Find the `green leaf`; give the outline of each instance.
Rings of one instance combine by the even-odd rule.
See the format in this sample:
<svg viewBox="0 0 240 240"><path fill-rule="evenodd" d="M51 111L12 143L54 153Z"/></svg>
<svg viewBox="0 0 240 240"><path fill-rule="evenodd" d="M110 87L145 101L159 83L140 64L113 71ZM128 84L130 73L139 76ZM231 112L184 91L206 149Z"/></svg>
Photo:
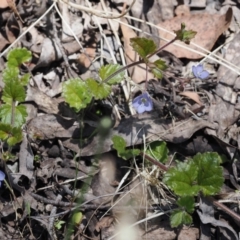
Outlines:
<svg viewBox="0 0 240 240"><path fill-rule="evenodd" d="M148 64L152 72L156 78L161 79L162 79L163 75L163 71L167 69L167 65L166 65L165 61L164 61L160 59L156 60L155 62Z"/></svg>
<svg viewBox="0 0 240 240"><path fill-rule="evenodd" d="M198 172L197 181L204 195L213 195L219 192L220 191L224 181L223 174L223 170L221 166L219 166L221 160L220 156L216 153L205 153L201 154L199 153L193 157L193 160L196 166L198 166L199 171Z"/></svg>
<svg viewBox="0 0 240 240"><path fill-rule="evenodd" d="M19 79L20 83L22 86L25 86L29 83L30 75L31 77L30 73L27 73L25 74Z"/></svg>
<svg viewBox="0 0 240 240"><path fill-rule="evenodd" d="M169 169L164 175L163 182L172 190L178 195L181 196L193 196L197 195L201 188L197 185L196 181L198 173L198 167L190 161L191 162L178 162L176 166L176 167L169 168Z"/></svg>
<svg viewBox="0 0 240 240"><path fill-rule="evenodd" d="M12 127L11 129L11 125L3 123L0 123L0 139L4 141L8 139L6 138L8 138L10 133L11 133Z"/></svg>
<svg viewBox="0 0 240 240"><path fill-rule="evenodd" d="M25 202L24 205L25 205L25 209L28 215L30 216L31 212L31 206L30 202Z"/></svg>
<svg viewBox="0 0 240 240"><path fill-rule="evenodd" d="M26 119L27 115L28 116L26 107L23 105L19 105L15 107L15 113L14 118L15 116L14 122L14 126L16 127L20 127L25 123Z"/></svg>
<svg viewBox="0 0 240 240"><path fill-rule="evenodd" d="M26 96L24 88L20 83L12 80L13 81L6 82L3 91L2 101L3 100L7 103L12 104L12 101L16 102L16 101L20 102L24 101Z"/></svg>
<svg viewBox="0 0 240 240"><path fill-rule="evenodd" d="M26 107L23 105L19 105L15 107L14 112L14 127L21 127L25 122L25 118L26 120L27 114ZM11 117L13 112L12 111L12 105L8 104L3 104L0 108L0 114L1 122L7 124L11 124Z"/></svg>
<svg viewBox="0 0 240 240"><path fill-rule="evenodd" d="M7 67L19 67L22 63L30 61L32 56L31 52L29 51L25 48L17 48L10 51L7 57L8 62L7 63Z"/></svg>
<svg viewBox="0 0 240 240"><path fill-rule="evenodd" d="M140 154L140 150L138 149L126 149L126 144L125 140L121 137L117 135L114 135L112 138L113 144L113 148L117 150L118 156L126 160L130 159L131 158Z"/></svg>
<svg viewBox="0 0 240 240"><path fill-rule="evenodd" d="M149 144L149 148L147 149L146 153L155 159L163 163L167 163L166 162L168 158L168 150L166 144L166 142L160 141L156 141Z"/></svg>
<svg viewBox="0 0 240 240"><path fill-rule="evenodd" d="M84 82L80 79L70 79L63 84L63 96L68 104L77 111L82 110L80 109L86 108L87 104L89 104L90 103L92 98L91 94L89 94L89 90L88 87L85 82Z"/></svg>
<svg viewBox="0 0 240 240"><path fill-rule="evenodd" d="M167 69L168 65L167 67L166 62L160 59L159 59L154 62L153 63L157 68L163 71Z"/></svg>
<svg viewBox="0 0 240 240"><path fill-rule="evenodd" d="M122 153L124 152L126 147L126 143L124 139L121 137L117 135L114 135L112 138L113 144L113 148L117 150L117 152Z"/></svg>
<svg viewBox="0 0 240 240"><path fill-rule="evenodd" d="M181 23L181 29L176 31L174 31L176 35L176 39L182 41L187 44L191 43L190 42L190 40L192 40L195 36L198 33L195 31L189 30L185 30L186 25L183 23Z"/></svg>
<svg viewBox="0 0 240 240"><path fill-rule="evenodd" d="M8 104L7 104L3 104L0 108L0 114L1 122L5 124L11 124L12 107L12 105Z"/></svg>
<svg viewBox="0 0 240 240"><path fill-rule="evenodd" d="M135 38L131 38L130 40L132 48L133 46L134 51L136 51L140 56L141 57L146 60L146 57L150 54L154 53L156 50L156 45L152 39L142 38L137 37Z"/></svg>
<svg viewBox="0 0 240 240"><path fill-rule="evenodd" d="M170 221L171 227L178 227L180 225L187 224L185 225L190 225L192 223L192 219L191 215L184 211L180 210L177 210L173 212L170 217Z"/></svg>
<svg viewBox="0 0 240 240"><path fill-rule="evenodd" d="M61 229L63 224L65 224L65 221L60 220L58 221L54 224L54 225L56 229L60 230Z"/></svg>
<svg viewBox="0 0 240 240"><path fill-rule="evenodd" d="M121 69L121 65L117 64L107 64L109 65L102 66L99 71L99 75L103 81L114 73L118 70ZM124 71L121 72L114 76L110 79L107 82L107 84L111 85L119 83L123 80L124 76Z"/></svg>
<svg viewBox="0 0 240 240"><path fill-rule="evenodd" d="M169 169L165 174L163 180L168 187L175 192L178 196L196 196L201 190L204 195L213 195L219 192L221 188L224 181L222 167L219 165L221 161L221 157L216 153L206 153L202 154L198 153L193 159L186 162L180 162L174 167Z"/></svg>
<svg viewBox="0 0 240 240"><path fill-rule="evenodd" d="M12 127L12 132L10 137L8 138L7 143L10 145L8 146L13 146L22 141L22 131L21 127L14 127L13 129Z"/></svg>
<svg viewBox="0 0 240 240"><path fill-rule="evenodd" d="M11 68L6 68L3 72L3 81L6 83L12 81L18 81L19 71L20 70L16 67L9 67Z"/></svg>
<svg viewBox="0 0 240 240"><path fill-rule="evenodd" d="M73 214L72 219L73 223L79 225L81 223L83 216L82 212L77 212Z"/></svg>
<svg viewBox="0 0 240 240"><path fill-rule="evenodd" d="M153 73L156 78L161 79L163 78L163 74L162 70L161 70L157 68L151 68L152 73Z"/></svg>
<svg viewBox="0 0 240 240"><path fill-rule="evenodd" d="M111 91L111 87L108 85L104 83L99 83L94 79L90 78L86 80L86 85L88 86L89 90L92 94L93 97L97 100L105 99L106 98L110 95Z"/></svg>
<svg viewBox="0 0 240 240"><path fill-rule="evenodd" d="M8 124L0 123L0 139L7 142L10 146L13 146L20 142L21 142L22 138L22 132L21 128L15 128L17 127L12 128L10 124Z"/></svg>
<svg viewBox="0 0 240 240"><path fill-rule="evenodd" d="M195 200L194 202L194 197L190 196L186 196L184 197L180 197L177 201L178 206L184 208L184 210L185 210L189 213L193 213L194 211L194 206Z"/></svg>

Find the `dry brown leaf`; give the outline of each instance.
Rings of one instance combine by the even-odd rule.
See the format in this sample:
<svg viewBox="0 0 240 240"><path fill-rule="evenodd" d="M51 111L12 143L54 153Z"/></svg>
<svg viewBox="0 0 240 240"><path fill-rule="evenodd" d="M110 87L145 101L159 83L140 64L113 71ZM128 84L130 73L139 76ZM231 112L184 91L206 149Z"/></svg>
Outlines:
<svg viewBox="0 0 240 240"><path fill-rule="evenodd" d="M136 33L130 28L124 24L121 24L121 28L124 39L124 51L126 56L126 60L127 64L129 64L139 59L137 54L136 53L132 48L130 44L130 38L132 38L137 37ZM129 71L131 79L136 83L139 83L145 80L146 80L146 65L144 64L140 64L140 65L129 68ZM148 79L153 79L154 77L152 73L150 72L148 72ZM127 23L125 19L122 19L122 23L123 22Z"/></svg>
<svg viewBox="0 0 240 240"><path fill-rule="evenodd" d="M7 22L6 29L6 34L8 39L10 43L14 42L19 35L20 33L20 26L16 18L12 15L12 17L11 15Z"/></svg>
<svg viewBox="0 0 240 240"><path fill-rule="evenodd" d="M103 218L96 224L96 231L99 232L100 232L100 230L104 228L108 228L112 223L114 220L115 219L111 216L107 216Z"/></svg>
<svg viewBox="0 0 240 240"><path fill-rule="evenodd" d="M89 47L85 49L84 53L81 53L78 59L78 62L83 66L86 68L89 68L92 62L95 57L96 53L96 47Z"/></svg>
<svg viewBox="0 0 240 240"><path fill-rule="evenodd" d="M180 29L181 22L186 24L186 29L196 31L197 33L193 40L191 42L196 44L208 50L211 50L219 36L226 30L227 30L230 24L232 17L232 10L233 9L229 8L225 15L211 14L206 13L192 14L186 14L182 12L182 15L178 16L157 25L167 30L172 32L176 30ZM165 49L175 55L176 57L181 58L198 59L203 57L202 55L192 52L184 48L183 48L172 44ZM171 41L174 37L172 34L159 30L160 37ZM161 39L160 45L162 46L167 43ZM191 48L200 51L205 52L201 50L191 45ZM189 46L185 44L181 43L183 46ZM177 41L179 43L181 42Z"/></svg>
<svg viewBox="0 0 240 240"><path fill-rule="evenodd" d="M1 33L0 36L0 53L2 51L7 44L9 44L9 42Z"/></svg>
<svg viewBox="0 0 240 240"><path fill-rule="evenodd" d="M181 92L180 95L187 97L191 99L200 105L202 105L202 103L199 96L196 92L186 91L185 92Z"/></svg>

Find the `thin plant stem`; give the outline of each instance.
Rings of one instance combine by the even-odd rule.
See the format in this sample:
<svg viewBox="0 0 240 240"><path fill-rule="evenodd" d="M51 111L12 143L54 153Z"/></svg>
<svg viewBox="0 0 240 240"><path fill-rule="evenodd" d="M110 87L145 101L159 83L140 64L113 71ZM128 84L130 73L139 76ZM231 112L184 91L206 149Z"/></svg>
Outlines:
<svg viewBox="0 0 240 240"><path fill-rule="evenodd" d="M129 68L140 64L145 62L144 59L141 59L137 61L129 64L121 68L106 78L103 82L104 83L108 82L109 80L121 72L128 69ZM175 41L177 40L176 36L175 38L171 40L171 41L167 43L163 46L158 49L153 53L148 55L147 57L148 59L154 55L158 53L165 48L171 44Z"/></svg>

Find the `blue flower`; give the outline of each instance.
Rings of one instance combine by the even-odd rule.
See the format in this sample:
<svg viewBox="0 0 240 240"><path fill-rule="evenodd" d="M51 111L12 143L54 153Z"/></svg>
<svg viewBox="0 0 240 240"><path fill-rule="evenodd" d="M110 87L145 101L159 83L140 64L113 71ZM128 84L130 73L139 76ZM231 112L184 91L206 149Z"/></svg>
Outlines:
<svg viewBox="0 0 240 240"><path fill-rule="evenodd" d="M133 99L133 106L138 113L140 114L146 111L151 111L153 108L153 103L148 93L146 92Z"/></svg>
<svg viewBox="0 0 240 240"><path fill-rule="evenodd" d="M192 70L193 74L195 77L200 79L203 80L209 77L209 72L205 70L204 69L202 64L200 64L196 66L192 66Z"/></svg>
<svg viewBox="0 0 240 240"><path fill-rule="evenodd" d="M5 173L0 170L0 188L2 183L2 182L5 178Z"/></svg>

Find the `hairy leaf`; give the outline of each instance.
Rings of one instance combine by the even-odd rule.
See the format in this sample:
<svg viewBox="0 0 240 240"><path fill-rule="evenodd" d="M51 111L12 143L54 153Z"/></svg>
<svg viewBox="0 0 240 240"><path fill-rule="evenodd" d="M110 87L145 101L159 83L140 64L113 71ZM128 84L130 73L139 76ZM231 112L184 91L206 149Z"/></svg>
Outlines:
<svg viewBox="0 0 240 240"><path fill-rule="evenodd" d="M22 131L21 127L14 127L13 129L12 127L12 132L10 137L8 138L7 143L10 145L8 146L13 146L22 141Z"/></svg>
<svg viewBox="0 0 240 240"><path fill-rule="evenodd" d="M8 138L10 133L11 133L11 125L3 123L0 123L0 139L4 141L8 139L6 138Z"/></svg>
<svg viewBox="0 0 240 240"><path fill-rule="evenodd" d="M115 149L120 153L124 152L126 147L126 143L124 139L121 137L117 135L114 135L112 138L113 144L113 148Z"/></svg>
<svg viewBox="0 0 240 240"><path fill-rule="evenodd" d="M194 205L195 201L194 202L194 197L190 196L186 196L184 197L180 197L177 201L178 206L183 208L189 213L193 213L194 209Z"/></svg>
<svg viewBox="0 0 240 240"><path fill-rule="evenodd" d="M192 219L191 215L184 211L180 210L177 210L173 212L170 217L170 221L171 227L178 227L180 225L187 224L185 225L190 225L192 223Z"/></svg>
<svg viewBox="0 0 240 240"><path fill-rule="evenodd" d="M163 163L165 163L167 161L168 155L168 150L166 144L166 142L160 141L156 141L149 144L149 148L147 149L146 153L154 158L159 161Z"/></svg>
<svg viewBox="0 0 240 240"><path fill-rule="evenodd" d="M191 39L193 39L197 33L196 31L189 30L185 30L186 25L183 23L181 23L181 29L176 31L174 31L176 35L176 38L181 41L182 41L187 44L189 44Z"/></svg>
<svg viewBox="0 0 240 240"><path fill-rule="evenodd" d="M135 37L137 38L132 38L130 39L131 45L133 48L142 58L146 59L146 57L150 54L154 53L156 50L156 45L152 39L143 38Z"/></svg>
<svg viewBox="0 0 240 240"><path fill-rule="evenodd" d="M27 115L28 115L27 112L27 110L25 106L23 105L19 105L15 107L15 111L14 115L15 113L14 126L16 127L20 127L25 123Z"/></svg>
<svg viewBox="0 0 240 240"><path fill-rule="evenodd" d="M103 99L107 98L111 92L111 87L108 85L104 83L100 83L95 80L95 79L90 78L86 80L86 85L88 86L89 90L90 91L92 95L96 100Z"/></svg>
<svg viewBox="0 0 240 240"><path fill-rule="evenodd" d="M3 104L0 108L0 114L1 122L5 124L11 124L12 107L12 105L8 104L7 104Z"/></svg>
<svg viewBox="0 0 240 240"><path fill-rule="evenodd" d="M155 62L151 63L148 64L151 70L155 77L160 78L158 79L162 79L163 75L163 71L167 69L167 65L166 65L165 61L164 61L160 59L156 60Z"/></svg>
<svg viewBox="0 0 240 240"><path fill-rule="evenodd" d="M109 65L102 66L99 71L99 75L103 81L108 77L110 76L118 70L121 69L121 65L117 64L107 64ZM124 71L121 72L117 74L107 81L107 84L111 85L119 83L123 80L124 76Z"/></svg>
<svg viewBox="0 0 240 240"><path fill-rule="evenodd" d="M9 67L11 68L6 68L3 72L3 81L6 83L12 81L18 81L19 71L20 70L16 67Z"/></svg>
<svg viewBox="0 0 240 240"><path fill-rule="evenodd" d="M196 181L198 172L198 167L194 164L191 162L178 162L177 166L175 167L170 168L165 174L163 180L168 187L174 191L177 195L182 196L193 196L197 195L201 188L197 185Z"/></svg>
<svg viewBox="0 0 240 240"><path fill-rule="evenodd" d="M18 143L21 142L22 138L22 132L21 128L15 128L17 127L12 128L10 124L8 124L0 123L0 139L7 142L10 145L8 146L13 146Z"/></svg>
<svg viewBox="0 0 240 240"><path fill-rule="evenodd" d="M28 83L30 78L30 74L28 73L24 74L19 80L20 81L21 85L26 86Z"/></svg>
<svg viewBox="0 0 240 240"><path fill-rule="evenodd" d="M31 52L29 51L25 48L17 48L10 51L7 57L8 62L7 63L7 67L15 67L19 68L22 63L30 61L32 56Z"/></svg>
<svg viewBox="0 0 240 240"><path fill-rule="evenodd" d="M24 101L26 96L25 91L22 85L18 82L11 80L13 81L6 82L3 90L3 94L2 99L7 103L11 104L13 100L15 103L16 101L20 102Z"/></svg>
<svg viewBox="0 0 240 240"><path fill-rule="evenodd" d="M193 161L198 168L199 169L197 179L198 184L200 187L204 195L211 195L215 194L219 192L222 186L224 181L223 174L223 170L221 166L219 166L221 160L220 156L216 153L212 152L214 153L205 153L201 154L199 153L193 157Z"/></svg>
<svg viewBox="0 0 240 240"><path fill-rule="evenodd" d="M89 91L88 87L85 82L84 82L80 79L70 79L63 84L63 95L67 103L73 108L77 111L78 111L86 107L89 102L90 104L92 97L90 93L89 95Z"/></svg>
<svg viewBox="0 0 240 240"><path fill-rule="evenodd" d="M135 156L139 155L140 151L139 149L126 149L126 144L125 140L122 137L115 135L112 138L113 144L113 148L117 150L118 156L126 160L127 160Z"/></svg>
<svg viewBox="0 0 240 240"><path fill-rule="evenodd" d="M173 190L177 195L182 196L196 196L201 190L204 195L212 195L218 193L222 185L224 180L222 167L219 166L221 161L221 157L216 153L206 153L202 154L198 153L193 159L186 162L179 162L176 167L171 168L165 173L163 181L167 184L169 188Z"/></svg>
<svg viewBox="0 0 240 240"><path fill-rule="evenodd" d="M153 67L152 69L151 67L151 71L156 78L161 79L163 78L163 74L162 70L158 69L160 68Z"/></svg>

